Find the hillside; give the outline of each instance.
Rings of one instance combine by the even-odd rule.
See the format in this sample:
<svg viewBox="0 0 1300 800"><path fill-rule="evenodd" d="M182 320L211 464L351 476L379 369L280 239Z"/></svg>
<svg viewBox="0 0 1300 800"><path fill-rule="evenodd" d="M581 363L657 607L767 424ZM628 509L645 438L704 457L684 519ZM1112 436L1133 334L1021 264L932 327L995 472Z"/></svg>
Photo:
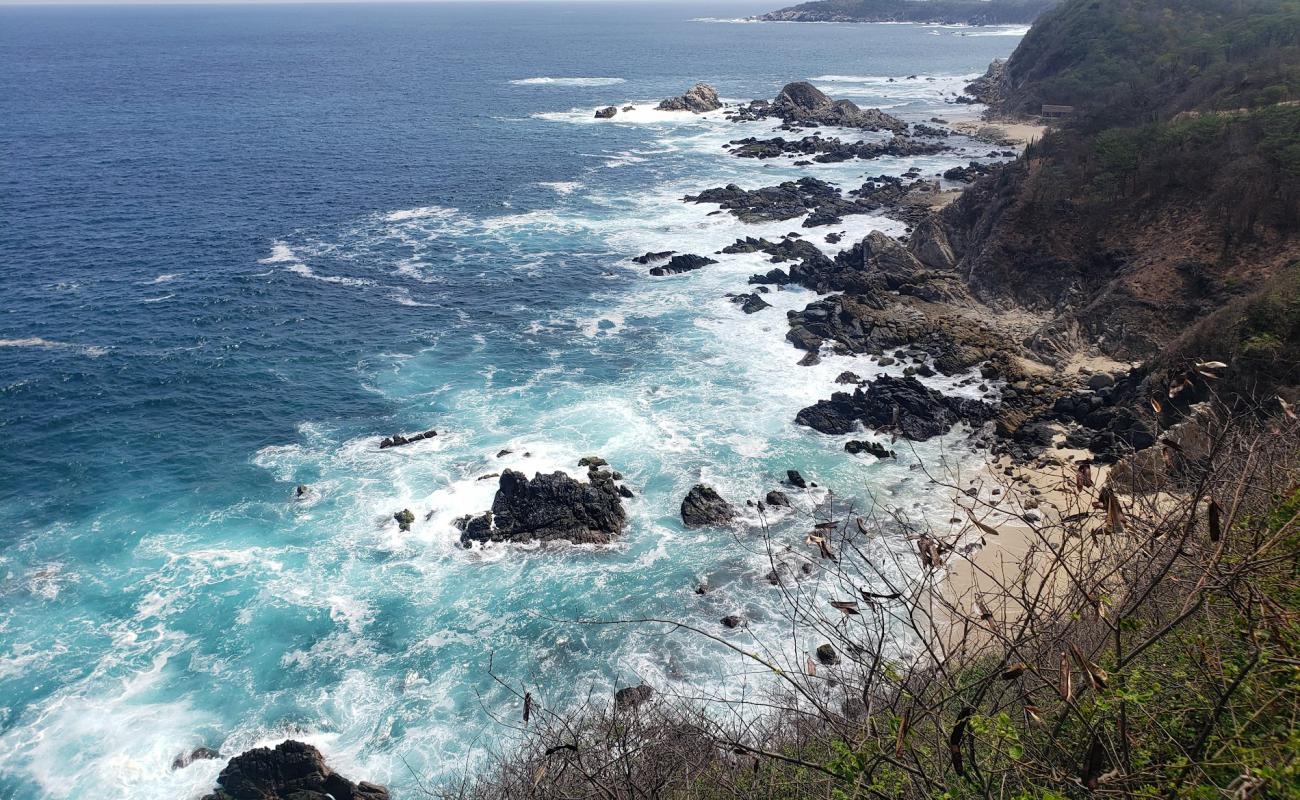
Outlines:
<svg viewBox="0 0 1300 800"><path fill-rule="evenodd" d="M1242 3L1200 0L1179 5L1177 15L1159 0L1092 0L1067 3L1043 17L1000 71L993 112L1011 117L1032 113L1045 102L1073 105L1076 112L1016 162L983 180L942 215L943 224L960 253L960 268L978 297L1057 314L1032 344L1049 356L1094 342L1110 355L1169 367L1188 357L1187 343L1227 356L1240 354L1247 340L1266 333L1273 357L1251 369L1239 387L1255 392L1298 383L1296 326L1282 319L1243 326L1234 316L1259 292L1272 292L1296 270L1300 245L1300 4L1287 0Z"/></svg>
<svg viewBox="0 0 1300 800"><path fill-rule="evenodd" d="M1045 11L1057 5L1060 0L820 0L797 5L762 15L757 18L768 21L828 22L905 22L983 25L1006 24L1029 24Z"/></svg>

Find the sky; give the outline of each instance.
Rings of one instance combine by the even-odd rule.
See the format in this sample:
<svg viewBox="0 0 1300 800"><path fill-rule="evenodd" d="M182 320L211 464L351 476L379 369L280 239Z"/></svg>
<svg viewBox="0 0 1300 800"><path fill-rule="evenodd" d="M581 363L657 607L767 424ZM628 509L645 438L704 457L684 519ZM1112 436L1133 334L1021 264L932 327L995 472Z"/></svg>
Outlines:
<svg viewBox="0 0 1300 800"><path fill-rule="evenodd" d="M693 4L698 0L0 0L0 6L13 5L64 6L87 5L192 5L229 4L306 3L322 2L333 3L367 3L376 2L389 3L393 2L416 3L465 2L474 3L519 2L544 3L549 2L642 2L675 3L686 5ZM753 0L709 0L710 5L732 4L754 6ZM791 0L790 4L799 0Z"/></svg>

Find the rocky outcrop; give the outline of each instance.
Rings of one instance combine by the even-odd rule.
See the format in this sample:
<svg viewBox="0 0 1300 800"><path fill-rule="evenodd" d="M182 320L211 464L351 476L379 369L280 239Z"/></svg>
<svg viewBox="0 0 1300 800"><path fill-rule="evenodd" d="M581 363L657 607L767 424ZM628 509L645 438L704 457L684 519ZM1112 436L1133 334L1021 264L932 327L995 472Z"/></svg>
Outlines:
<svg viewBox="0 0 1300 800"><path fill-rule="evenodd" d="M683 522L688 527L716 526L731 522L736 516L736 509L718 494L712 487L702 484L696 484L688 493L682 502L680 511Z"/></svg>
<svg viewBox="0 0 1300 800"><path fill-rule="evenodd" d="M415 520L414 514L408 509L403 509L393 515L394 520L398 522L400 532L410 532L411 526Z"/></svg>
<svg viewBox="0 0 1300 800"><path fill-rule="evenodd" d="M1006 90L1006 59L997 58L992 61L984 74L968 84L965 88L966 93L977 101L992 106L997 106L1003 101Z"/></svg>
<svg viewBox="0 0 1300 800"><path fill-rule="evenodd" d="M991 419L993 408L979 401L947 396L926 387L913 377L880 376L871 383L865 392L859 388L852 393L836 392L831 398L802 409L796 417L796 423L827 434L840 435L852 432L861 424L870 429L895 433L914 441L923 441L945 433L961 421L978 424Z"/></svg>
<svg viewBox="0 0 1300 800"><path fill-rule="evenodd" d="M794 125L830 125L875 131L886 130L902 133L907 131L907 125L901 120L877 109L862 109L848 100L835 101L808 82L793 82L785 86L765 111L770 116L776 116Z"/></svg>
<svg viewBox="0 0 1300 800"><path fill-rule="evenodd" d="M882 445L872 441L852 440L845 443L844 450L851 455L855 455L864 453L872 455L879 459L896 458L895 452L886 448Z"/></svg>
<svg viewBox="0 0 1300 800"><path fill-rule="evenodd" d="M677 251L668 250L666 251L651 251L632 259L632 261L639 264L646 265L659 261L664 261L672 257Z"/></svg>
<svg viewBox="0 0 1300 800"><path fill-rule="evenodd" d="M407 445L437 436L437 430L431 430L409 436L397 434L382 439L379 445L379 449L384 449Z"/></svg>
<svg viewBox="0 0 1300 800"><path fill-rule="evenodd" d="M626 513L622 505L620 488L611 473L600 471L593 467L588 472L589 483L578 481L559 471L546 475L538 473L531 480L518 471L507 470L501 475L491 512L474 518L461 520L462 543L497 541L519 542L565 540L577 543L607 543L622 531L626 521Z"/></svg>
<svg viewBox="0 0 1300 800"><path fill-rule="evenodd" d="M741 310L747 314L752 314L771 307L771 304L764 300L759 293L732 295L731 298L732 302L741 306Z"/></svg>
<svg viewBox="0 0 1300 800"><path fill-rule="evenodd" d="M618 110L614 105L597 110L595 113L595 118L600 119L605 119L612 118L617 114Z"/></svg>
<svg viewBox="0 0 1300 800"><path fill-rule="evenodd" d="M273 748L256 748L231 759L217 779L218 788L202 800L351 800L389 800L387 788L366 782L355 783L330 769L317 749L301 742L288 740Z"/></svg>
<svg viewBox="0 0 1300 800"><path fill-rule="evenodd" d="M684 254L672 257L666 264L654 267L649 270L650 274L654 276L662 276L678 274L699 269L709 265L718 263L716 260L695 254Z"/></svg>
<svg viewBox="0 0 1300 800"><path fill-rule="evenodd" d="M666 111L689 111L695 113L705 113L723 108L715 89L706 83L698 83L681 96L665 99L657 106L657 110Z"/></svg>
<svg viewBox="0 0 1300 800"><path fill-rule="evenodd" d="M836 137L823 137L819 135L810 135L797 139L786 139L782 137L763 139L752 137L735 140L729 143L731 154L736 157L762 159L782 157L806 157L814 163L837 163L855 159L868 160L889 156L904 158L932 155L952 149L943 142L923 141L900 135L878 142L846 142Z"/></svg>

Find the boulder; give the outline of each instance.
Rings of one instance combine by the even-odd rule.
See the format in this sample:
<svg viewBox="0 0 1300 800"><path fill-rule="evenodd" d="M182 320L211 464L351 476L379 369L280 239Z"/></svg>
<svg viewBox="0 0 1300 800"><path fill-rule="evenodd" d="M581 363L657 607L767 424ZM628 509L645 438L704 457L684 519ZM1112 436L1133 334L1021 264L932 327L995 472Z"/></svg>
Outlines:
<svg viewBox="0 0 1300 800"><path fill-rule="evenodd" d="M598 109L595 113L595 118L600 119L606 119L614 117L618 111L617 107L613 106Z"/></svg>
<svg viewBox="0 0 1300 800"><path fill-rule="evenodd" d="M415 521L415 515L408 509L403 509L392 516L398 522L400 531L405 532L410 531L412 523Z"/></svg>
<svg viewBox="0 0 1300 800"><path fill-rule="evenodd" d="M786 483L796 488L805 489L809 486L806 481L798 470L787 470L787 474Z"/></svg>
<svg viewBox="0 0 1300 800"><path fill-rule="evenodd" d="M816 655L819 662L827 666L832 666L840 663L840 658L831 644L826 643L819 646L816 651Z"/></svg>
<svg viewBox="0 0 1300 800"><path fill-rule="evenodd" d="M993 411L991 407L979 401L946 396L923 385L915 378L882 375L872 382L865 392L860 388L851 393L835 392L831 398L802 409L796 417L796 423L827 434L840 435L852 432L860 423L869 428L894 432L914 441L922 441L945 433L958 422L983 423L991 418Z"/></svg>
<svg viewBox="0 0 1300 800"><path fill-rule="evenodd" d="M681 96L665 99L657 106L657 110L668 111L689 111L695 113L706 113L723 108L715 89L706 83L698 83Z"/></svg>
<svg viewBox="0 0 1300 800"><path fill-rule="evenodd" d="M331 797L335 800L389 800L387 788L366 782L355 783L330 769L317 749L301 742L288 740L273 748L256 748L231 759L217 779L218 788L202 800L325 800Z"/></svg>
<svg viewBox="0 0 1300 800"><path fill-rule="evenodd" d="M924 219L917 225L908 243L908 249L920 262L931 269L942 270L954 270L957 264L957 259L946 232L936 217L931 216Z"/></svg>
<svg viewBox="0 0 1300 800"><path fill-rule="evenodd" d="M523 473L508 469L501 474L491 513L465 521L460 540L467 544L473 541L503 541L516 542L564 540L580 543L607 543L623 529L627 518L617 485L607 472L589 472L590 483L580 482L559 471L546 475L538 473L530 480Z"/></svg>
<svg viewBox="0 0 1300 800"><path fill-rule="evenodd" d="M713 488L703 484L696 484L688 493L681 503L680 513L684 524L689 527L696 527L725 524L733 520L737 514L735 508L718 494Z"/></svg>
<svg viewBox="0 0 1300 800"><path fill-rule="evenodd" d="M845 443L844 450L851 455L866 453L874 456L878 459L896 458L895 452L886 448L882 445L872 441L852 440Z"/></svg>
<svg viewBox="0 0 1300 800"><path fill-rule="evenodd" d="M726 628L733 629L738 628L744 625L744 621L742 617L738 615L729 615L722 618L720 621Z"/></svg>
<svg viewBox="0 0 1300 800"><path fill-rule="evenodd" d="M653 688L645 684L641 684L637 686L618 689L615 693L615 708L620 709L636 709L650 700L653 696L654 692Z"/></svg>
<svg viewBox="0 0 1300 800"><path fill-rule="evenodd" d="M766 494L765 501L768 506L775 507L790 507L791 503L787 495L779 490L771 490Z"/></svg>

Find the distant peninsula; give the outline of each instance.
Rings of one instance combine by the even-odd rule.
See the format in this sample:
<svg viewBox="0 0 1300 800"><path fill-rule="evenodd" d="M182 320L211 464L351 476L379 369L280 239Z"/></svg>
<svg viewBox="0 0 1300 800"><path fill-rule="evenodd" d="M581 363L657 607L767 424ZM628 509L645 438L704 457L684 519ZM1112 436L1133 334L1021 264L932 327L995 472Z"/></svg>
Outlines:
<svg viewBox="0 0 1300 800"><path fill-rule="evenodd" d="M1060 0L817 0L781 9L755 18L765 21L822 22L897 22L987 25L1012 24L1030 24L1042 13L1058 5Z"/></svg>

